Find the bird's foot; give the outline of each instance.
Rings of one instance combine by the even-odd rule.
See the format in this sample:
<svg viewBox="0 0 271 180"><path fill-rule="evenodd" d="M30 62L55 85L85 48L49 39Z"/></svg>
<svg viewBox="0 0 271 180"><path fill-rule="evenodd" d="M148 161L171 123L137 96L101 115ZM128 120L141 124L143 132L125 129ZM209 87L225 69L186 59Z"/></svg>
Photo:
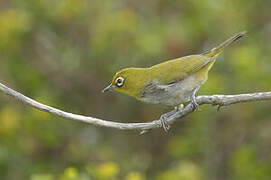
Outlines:
<svg viewBox="0 0 271 180"><path fill-rule="evenodd" d="M167 117L164 113L162 116L161 114L160 121L161 125L165 132L169 132L168 131L170 128L170 126L167 121L168 115Z"/></svg>
<svg viewBox="0 0 271 180"><path fill-rule="evenodd" d="M200 87L200 86L194 89L190 98L190 100L194 110L197 110L199 106L199 105L196 101L196 96L195 96Z"/></svg>
<svg viewBox="0 0 271 180"><path fill-rule="evenodd" d="M178 111L179 111L178 108L175 108L175 109L171 111L161 115L159 120L161 125L165 132L168 132L169 128L170 130L170 126L167 121L167 120L170 116L174 114Z"/></svg>
<svg viewBox="0 0 271 180"><path fill-rule="evenodd" d="M199 106L199 104L197 103L195 98L192 98L191 101L192 107L193 105L194 110L197 110Z"/></svg>

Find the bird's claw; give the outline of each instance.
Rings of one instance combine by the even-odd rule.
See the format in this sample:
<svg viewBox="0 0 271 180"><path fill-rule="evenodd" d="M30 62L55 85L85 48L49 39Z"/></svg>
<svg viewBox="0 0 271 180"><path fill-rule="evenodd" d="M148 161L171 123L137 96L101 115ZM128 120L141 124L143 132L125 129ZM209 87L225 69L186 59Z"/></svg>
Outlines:
<svg viewBox="0 0 271 180"><path fill-rule="evenodd" d="M195 101L197 100L192 99L191 103L193 107L194 110L197 110L199 106L199 104Z"/></svg>
<svg viewBox="0 0 271 180"><path fill-rule="evenodd" d="M163 115L161 115L160 120L161 125L165 132L169 132L168 131L170 128L170 126L167 122L167 116Z"/></svg>
<svg viewBox="0 0 271 180"><path fill-rule="evenodd" d="M180 110L177 109L179 108L173 108L175 109L171 111L161 115L159 121L158 119L159 124L160 125L158 126L163 128L165 132L169 132L168 131L170 128L170 126L167 121L169 117L173 115Z"/></svg>
<svg viewBox="0 0 271 180"><path fill-rule="evenodd" d="M192 105L194 110L197 110L199 106L199 105L196 101L196 97L195 96L197 91L199 90L200 86L198 86L198 87L194 89L190 98L191 102Z"/></svg>

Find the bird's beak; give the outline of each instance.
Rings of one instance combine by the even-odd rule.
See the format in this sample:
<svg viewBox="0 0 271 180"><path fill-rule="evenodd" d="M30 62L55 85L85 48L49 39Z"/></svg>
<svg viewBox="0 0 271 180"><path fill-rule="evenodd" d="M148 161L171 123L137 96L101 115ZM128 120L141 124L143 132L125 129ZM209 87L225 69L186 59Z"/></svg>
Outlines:
<svg viewBox="0 0 271 180"><path fill-rule="evenodd" d="M115 85L110 84L110 85L103 89L102 91L103 93L113 89L117 86Z"/></svg>

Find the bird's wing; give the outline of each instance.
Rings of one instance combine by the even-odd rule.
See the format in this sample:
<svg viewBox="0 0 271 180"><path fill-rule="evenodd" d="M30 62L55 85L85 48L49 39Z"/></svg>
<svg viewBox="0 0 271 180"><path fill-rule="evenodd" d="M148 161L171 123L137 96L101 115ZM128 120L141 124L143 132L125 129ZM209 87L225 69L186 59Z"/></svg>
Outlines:
<svg viewBox="0 0 271 180"><path fill-rule="evenodd" d="M157 80L157 84L162 85L167 85L175 82L180 81L192 74L198 71L204 67L209 63L214 60L216 59L214 58L210 58L203 55L190 55L192 56L188 56L171 60L158 64L154 66L150 67L150 73L151 79L155 79Z"/></svg>

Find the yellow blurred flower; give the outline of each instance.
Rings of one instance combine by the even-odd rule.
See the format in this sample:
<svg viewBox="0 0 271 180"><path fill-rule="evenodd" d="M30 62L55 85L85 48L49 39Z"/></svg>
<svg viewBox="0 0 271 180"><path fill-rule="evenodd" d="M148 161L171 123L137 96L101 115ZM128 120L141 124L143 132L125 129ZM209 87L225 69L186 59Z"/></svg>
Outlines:
<svg viewBox="0 0 271 180"><path fill-rule="evenodd" d="M112 178L118 175L119 171L119 165L114 162L107 162L103 164L101 164L101 165L97 167L96 172L98 174L96 174L99 179L107 179Z"/></svg>
<svg viewBox="0 0 271 180"><path fill-rule="evenodd" d="M143 174L139 172L129 172L126 176L125 180L145 180L145 178L144 174Z"/></svg>
<svg viewBox="0 0 271 180"><path fill-rule="evenodd" d="M173 168L166 171L162 173L158 176L157 180L201 180L202 178L201 172L199 167L195 164L191 162L187 161L188 162L182 162L179 166L173 167Z"/></svg>
<svg viewBox="0 0 271 180"><path fill-rule="evenodd" d="M74 179L78 176L78 172L76 168L72 167L69 167L65 169L64 174L62 178L63 180L70 179Z"/></svg>

